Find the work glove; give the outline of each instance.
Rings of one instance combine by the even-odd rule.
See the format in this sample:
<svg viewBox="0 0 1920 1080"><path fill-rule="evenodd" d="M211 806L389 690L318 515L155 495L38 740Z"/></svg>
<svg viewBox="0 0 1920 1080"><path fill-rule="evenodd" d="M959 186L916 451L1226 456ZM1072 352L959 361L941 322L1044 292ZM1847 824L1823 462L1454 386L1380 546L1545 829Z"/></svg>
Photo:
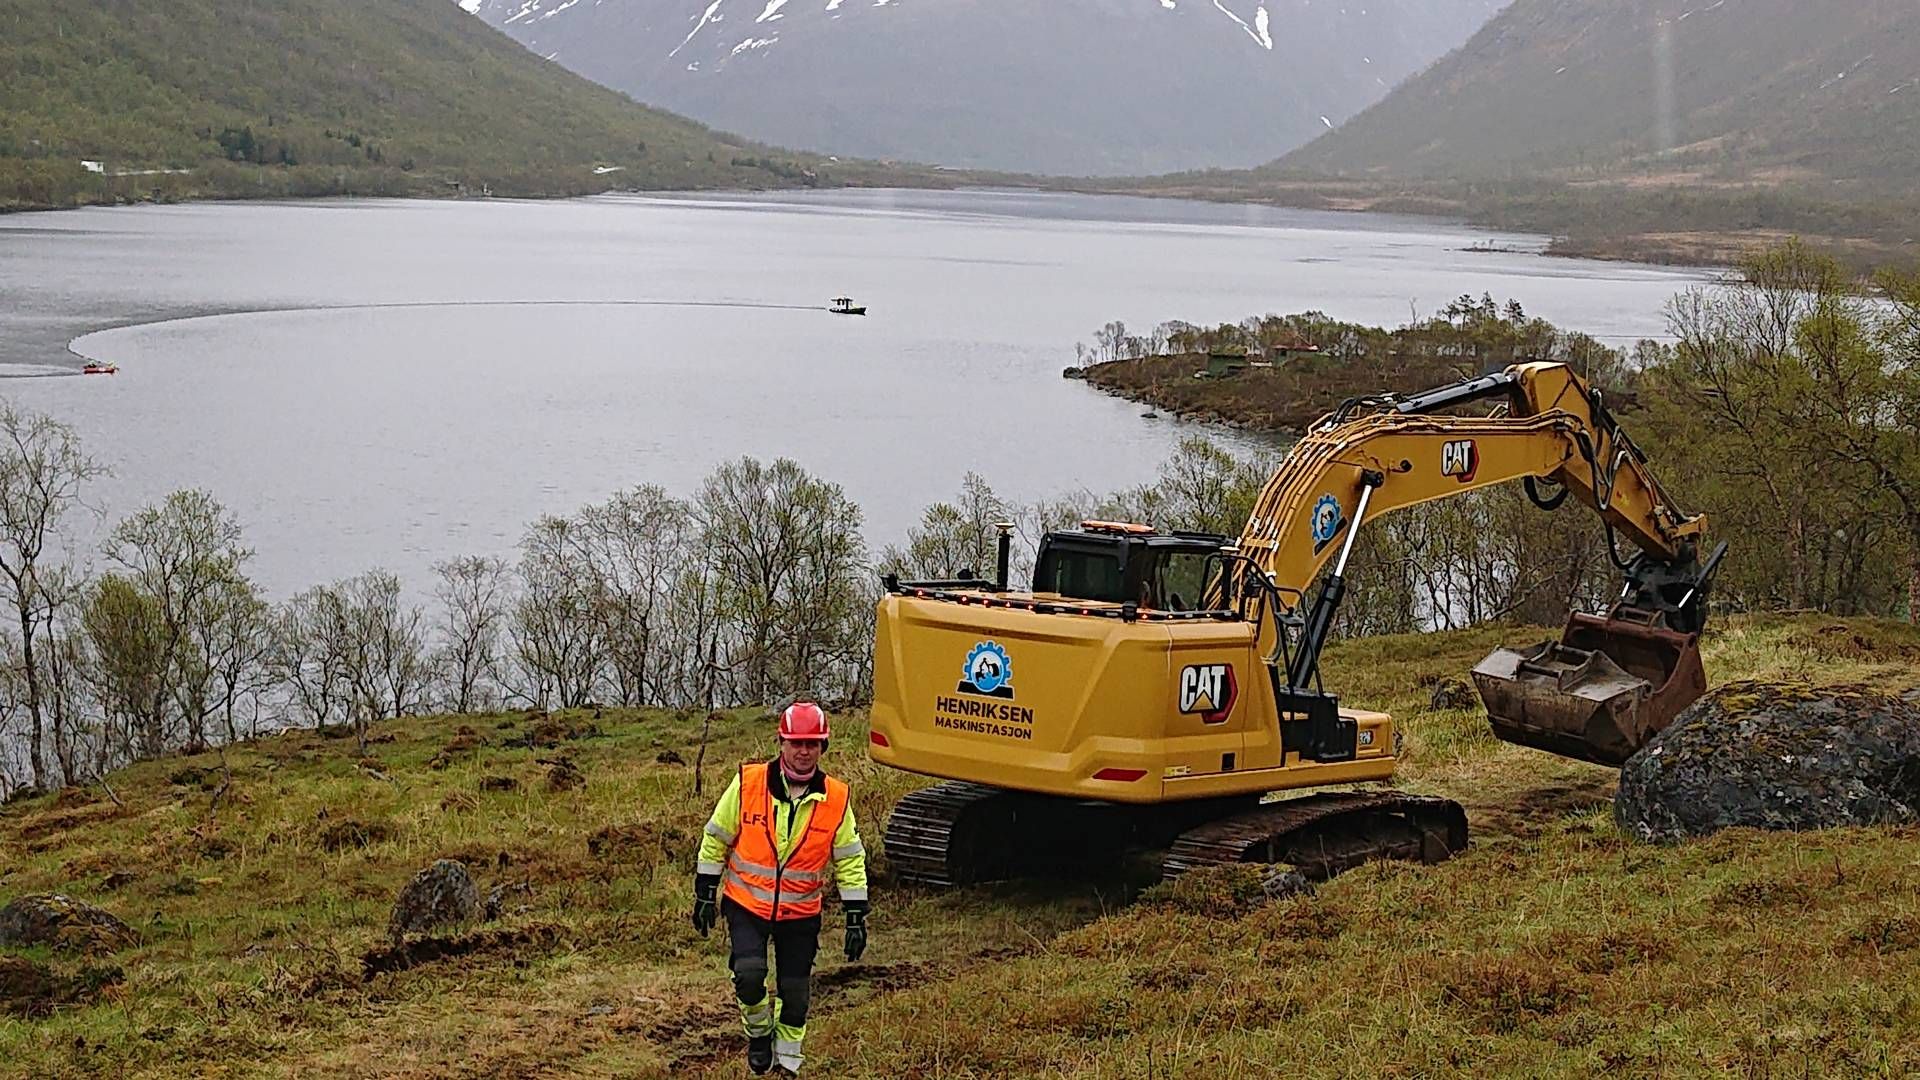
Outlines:
<svg viewBox="0 0 1920 1080"><path fill-rule="evenodd" d="M696 876L695 891L695 900L692 913L692 923L697 932L704 937L717 921L717 894L719 879L717 875L701 874Z"/></svg>
<svg viewBox="0 0 1920 1080"><path fill-rule="evenodd" d="M846 922L845 937L845 959L850 963L858 960L864 952L867 944L866 918L868 913L868 902L864 900L843 901Z"/></svg>

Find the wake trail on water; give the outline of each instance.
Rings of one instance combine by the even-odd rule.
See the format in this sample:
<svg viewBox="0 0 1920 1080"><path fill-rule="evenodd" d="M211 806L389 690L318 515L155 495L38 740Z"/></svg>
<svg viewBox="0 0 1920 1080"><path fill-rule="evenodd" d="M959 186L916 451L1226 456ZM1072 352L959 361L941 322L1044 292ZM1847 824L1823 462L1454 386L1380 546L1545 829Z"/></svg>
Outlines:
<svg viewBox="0 0 1920 1080"><path fill-rule="evenodd" d="M483 300L405 301L350 304L312 304L242 308L189 314L101 327L76 336L67 342L66 352L83 360L102 359L80 351L79 342L98 334L133 329L142 329L212 319L272 314L293 314L318 312L477 307L687 307L755 310L830 311L826 306L723 300L614 299L582 300ZM39 378L77 376L83 372L63 368L34 371L13 371L0 373L0 378Z"/></svg>

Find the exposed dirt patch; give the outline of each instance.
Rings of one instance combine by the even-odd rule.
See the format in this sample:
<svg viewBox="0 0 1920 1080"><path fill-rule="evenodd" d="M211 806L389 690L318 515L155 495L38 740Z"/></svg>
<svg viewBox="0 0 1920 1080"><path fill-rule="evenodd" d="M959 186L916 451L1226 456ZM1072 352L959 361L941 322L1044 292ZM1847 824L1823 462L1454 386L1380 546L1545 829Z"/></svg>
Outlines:
<svg viewBox="0 0 1920 1080"><path fill-rule="evenodd" d="M549 791L558 793L583 788L586 783L586 775L570 758L561 757L545 763L550 765L546 777L546 786Z"/></svg>
<svg viewBox="0 0 1920 1080"><path fill-rule="evenodd" d="M571 721L551 716L544 716L534 721L521 740L521 744L534 749L555 749L567 742L601 735L598 726L588 722Z"/></svg>
<svg viewBox="0 0 1920 1080"><path fill-rule="evenodd" d="M655 822L644 822L635 824L606 826L593 834L587 840L588 853L596 860L633 867L642 872L675 860L694 848L696 840L689 831L674 825Z"/></svg>
<svg viewBox="0 0 1920 1080"><path fill-rule="evenodd" d="M168 781L171 785L211 791L218 787L224 777L219 770L200 766L184 766L169 774Z"/></svg>
<svg viewBox="0 0 1920 1080"><path fill-rule="evenodd" d="M1476 837L1506 836L1522 839L1534 839L1544 834L1553 823L1567 816L1610 807L1617 782L1616 774L1595 769L1592 773L1516 794L1497 803L1466 802L1468 814Z"/></svg>
<svg viewBox="0 0 1920 1080"><path fill-rule="evenodd" d="M492 775L480 777L477 786L481 792L511 792L517 790L520 785L518 780L512 776Z"/></svg>
<svg viewBox="0 0 1920 1080"><path fill-rule="evenodd" d="M539 923L517 928L491 928L455 936L429 936L370 950L362 956L362 976L367 979L431 963L479 954L515 950L543 951L551 948L563 938L563 928L556 924Z"/></svg>
<svg viewBox="0 0 1920 1080"><path fill-rule="evenodd" d="M0 1011L16 1016L40 1016L51 1011L55 998L56 984L50 971L45 965L19 957L0 956Z"/></svg>
<svg viewBox="0 0 1920 1080"><path fill-rule="evenodd" d="M106 989L123 981L124 975L118 967L86 968L71 976L63 975L40 963L20 957L0 956L0 1014L24 1017L44 1017L58 1007L91 1003Z"/></svg>
<svg viewBox="0 0 1920 1080"><path fill-rule="evenodd" d="M393 835L393 829L385 823L364 821L354 818L345 818L327 823L319 829L318 840L322 848L330 852L351 848L363 848L390 840Z"/></svg>
<svg viewBox="0 0 1920 1080"><path fill-rule="evenodd" d="M664 1044L692 1035L704 1035L719 1027L738 1028L739 1011L730 1004L722 1005L704 1001L693 1001L677 1012L671 1012L663 1018L657 1010L622 1010L614 1015L614 1031L625 1034L637 1034L655 1043Z"/></svg>
<svg viewBox="0 0 1920 1080"><path fill-rule="evenodd" d="M1865 917L1843 936L1843 947L1851 952L1881 955L1920 948L1920 920L1910 916L1880 913Z"/></svg>
<svg viewBox="0 0 1920 1080"><path fill-rule="evenodd" d="M849 964L831 968L814 974L813 987L817 996L824 991L829 997L836 992L856 987L864 987L879 991L897 991L911 988L927 982L937 975L951 969L940 969L928 961L909 961L892 964Z"/></svg>
<svg viewBox="0 0 1920 1080"><path fill-rule="evenodd" d="M459 861L476 870L491 868L502 875L511 870L516 878L533 885L544 885L577 881L598 876L594 864L582 858L559 855L547 849L524 846L504 847L484 844L463 846L442 852L436 858Z"/></svg>
<svg viewBox="0 0 1920 1080"><path fill-rule="evenodd" d="M1787 645L1810 653L1821 660L1834 661L1898 662L1920 658L1920 642L1906 632L1879 627L1859 627L1833 622L1816 628L1796 628L1787 635Z"/></svg>
<svg viewBox="0 0 1920 1080"><path fill-rule="evenodd" d="M446 744L428 763L429 768L441 770L474 757L487 746L487 741L472 728L464 725L456 731L455 737Z"/></svg>
<svg viewBox="0 0 1920 1080"><path fill-rule="evenodd" d="M95 804L102 800L90 790L80 786L70 786L60 789L53 802L53 808L64 809Z"/></svg>
<svg viewBox="0 0 1920 1080"><path fill-rule="evenodd" d="M15 829L15 837L27 846L28 851L43 851L57 845L59 836L74 829L124 816L123 809L110 802L60 809L54 809L20 818Z"/></svg>

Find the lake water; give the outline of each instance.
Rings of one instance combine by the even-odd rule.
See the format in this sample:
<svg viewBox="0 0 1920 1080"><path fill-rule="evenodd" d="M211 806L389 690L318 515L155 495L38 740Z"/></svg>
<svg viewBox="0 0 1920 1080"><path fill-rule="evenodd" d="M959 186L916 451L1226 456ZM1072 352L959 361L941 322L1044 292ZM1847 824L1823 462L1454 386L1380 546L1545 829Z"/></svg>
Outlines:
<svg viewBox="0 0 1920 1080"><path fill-rule="evenodd" d="M1080 342L1112 318L1140 331L1171 318L1206 323L1315 308L1345 319L1396 325L1464 293L1518 299L1530 312L1618 343L1662 333L1661 305L1698 273L1542 257L1540 238L1485 233L1428 221L1112 197L865 191L782 196L612 197L550 202L335 201L142 207L0 217L0 374L63 376L9 380L0 392L75 425L90 452L115 470L89 493L109 521L178 487L203 486L236 511L257 554L254 572L274 595L383 565L424 593L432 562L466 552L509 555L527 523L647 481L687 496L717 463L742 455L787 456L843 486L864 511L873 545L898 541L926 503L950 496L970 469L1018 501L1080 489L1107 490L1147 480L1179 439L1195 430L1059 377ZM825 302L844 293L871 307L865 319L828 314ZM74 377L84 356L120 364L116 377ZM1520 252L1465 252L1484 240Z"/></svg>

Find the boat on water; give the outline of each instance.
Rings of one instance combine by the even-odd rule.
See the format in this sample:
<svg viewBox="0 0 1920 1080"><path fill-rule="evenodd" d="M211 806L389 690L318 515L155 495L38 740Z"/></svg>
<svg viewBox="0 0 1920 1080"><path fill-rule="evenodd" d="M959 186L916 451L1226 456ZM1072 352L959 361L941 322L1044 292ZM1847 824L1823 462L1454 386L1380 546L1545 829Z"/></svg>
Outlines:
<svg viewBox="0 0 1920 1080"><path fill-rule="evenodd" d="M868 312L866 306L854 306L852 299L848 297L834 298L829 310L833 313L847 315L864 315Z"/></svg>
<svg viewBox="0 0 1920 1080"><path fill-rule="evenodd" d="M109 362L99 361L88 361L83 367L82 374L117 374L117 366Z"/></svg>

